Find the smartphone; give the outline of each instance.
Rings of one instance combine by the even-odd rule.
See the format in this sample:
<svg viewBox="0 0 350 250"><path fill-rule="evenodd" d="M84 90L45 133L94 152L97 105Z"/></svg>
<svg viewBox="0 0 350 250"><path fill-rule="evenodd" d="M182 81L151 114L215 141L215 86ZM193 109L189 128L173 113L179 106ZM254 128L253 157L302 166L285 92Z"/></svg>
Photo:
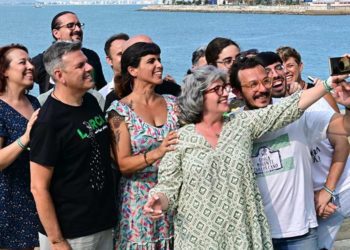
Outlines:
<svg viewBox="0 0 350 250"><path fill-rule="evenodd" d="M350 58L346 57L336 57L332 58L329 58L329 64L330 74L331 76L336 75L349 74L350 72Z"/></svg>
<svg viewBox="0 0 350 250"><path fill-rule="evenodd" d="M308 76L308 79L312 82L310 83L315 84L315 78L311 76Z"/></svg>

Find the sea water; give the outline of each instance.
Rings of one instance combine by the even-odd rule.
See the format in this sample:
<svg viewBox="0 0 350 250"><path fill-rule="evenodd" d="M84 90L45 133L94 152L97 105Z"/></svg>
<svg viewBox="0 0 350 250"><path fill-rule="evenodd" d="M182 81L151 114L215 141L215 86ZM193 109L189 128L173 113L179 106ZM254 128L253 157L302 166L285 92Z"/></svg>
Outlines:
<svg viewBox="0 0 350 250"><path fill-rule="evenodd" d="M153 12L138 11L142 6L138 5L88 6L46 6L42 8L35 8L29 5L19 5L9 6L1 5L0 10L0 46L11 43L21 43L28 47L31 57L45 50L53 41L50 29L51 21L54 15L61 11L68 10L75 12L85 25L83 43L85 47L95 50L100 56L106 80L110 81L112 77L112 71L105 61L104 44L108 37L116 33L124 32L132 36L136 34L148 34L161 48L162 52L161 56L165 74L171 74L179 84L191 64L191 54L198 47L206 44L215 37L220 36L230 38L238 43L243 50L255 48L261 51L274 50L279 46L286 45L296 48L301 54L304 65L303 75L306 80L307 75L324 78L328 76L328 57L339 56L350 52L349 39L349 16L315 16L293 15L260 14L209 13ZM34 90L35 95L38 90Z"/></svg>

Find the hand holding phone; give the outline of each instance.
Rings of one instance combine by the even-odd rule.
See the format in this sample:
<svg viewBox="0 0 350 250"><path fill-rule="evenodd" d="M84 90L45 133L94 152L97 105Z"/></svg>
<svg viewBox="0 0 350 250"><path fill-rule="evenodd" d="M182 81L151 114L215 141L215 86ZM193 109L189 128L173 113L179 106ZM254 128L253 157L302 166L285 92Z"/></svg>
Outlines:
<svg viewBox="0 0 350 250"><path fill-rule="evenodd" d="M331 76L338 75L349 74L350 72L350 58L346 56L342 57L339 57L329 58L329 62L330 74Z"/></svg>

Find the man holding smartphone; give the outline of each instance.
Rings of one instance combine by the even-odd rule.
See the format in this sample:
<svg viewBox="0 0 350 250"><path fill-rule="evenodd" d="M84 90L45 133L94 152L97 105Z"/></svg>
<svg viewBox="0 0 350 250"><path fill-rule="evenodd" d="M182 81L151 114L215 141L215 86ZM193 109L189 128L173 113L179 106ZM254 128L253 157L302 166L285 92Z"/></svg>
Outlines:
<svg viewBox="0 0 350 250"><path fill-rule="evenodd" d="M310 107L300 119L280 130L265 135L255 141L252 153L252 160L257 178L257 182L261 193L273 240L274 248L279 249L318 249L317 234L317 224L311 173L311 162L310 149L313 144L325 138L328 132L340 132L346 134L344 129L335 115L333 110L320 107L329 105L322 97L320 103ZM263 52L255 56L266 69L272 82L268 84L259 81L257 85L250 82L247 76L251 77L249 70L239 62L232 67L230 82L241 94L246 102L246 109L253 109L266 107L271 102L271 94L276 93L280 98L288 95L282 61L277 54L270 52ZM278 103L278 99L273 99L273 103ZM346 119L348 124L350 116Z"/></svg>

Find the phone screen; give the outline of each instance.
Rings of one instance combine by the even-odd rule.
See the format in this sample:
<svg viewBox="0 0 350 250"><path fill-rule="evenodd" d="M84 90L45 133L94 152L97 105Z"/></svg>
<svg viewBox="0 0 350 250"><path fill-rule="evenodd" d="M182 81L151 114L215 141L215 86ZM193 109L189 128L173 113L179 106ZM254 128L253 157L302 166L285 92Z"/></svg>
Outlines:
<svg viewBox="0 0 350 250"><path fill-rule="evenodd" d="M350 72L350 58L344 57L335 57L333 58L329 58L329 61L330 75L336 75L349 74Z"/></svg>

